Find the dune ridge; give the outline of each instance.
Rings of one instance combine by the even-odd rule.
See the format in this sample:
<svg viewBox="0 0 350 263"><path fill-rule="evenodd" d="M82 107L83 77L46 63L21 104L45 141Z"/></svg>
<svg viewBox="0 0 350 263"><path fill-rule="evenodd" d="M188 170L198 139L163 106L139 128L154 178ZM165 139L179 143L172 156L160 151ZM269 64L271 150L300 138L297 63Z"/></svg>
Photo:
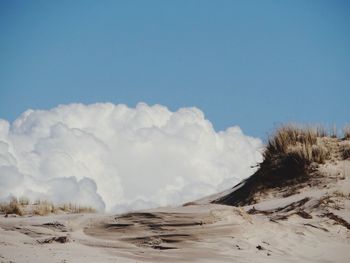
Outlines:
<svg viewBox="0 0 350 263"><path fill-rule="evenodd" d="M287 126L279 130L269 140L264 155L264 159L256 173L231 189L218 194L187 203L179 207L167 207L120 214L65 214L52 216L0 218L0 262L171 262L348 262L350 245L350 159L347 153L350 147L350 136L345 135L341 138L316 130Z"/></svg>

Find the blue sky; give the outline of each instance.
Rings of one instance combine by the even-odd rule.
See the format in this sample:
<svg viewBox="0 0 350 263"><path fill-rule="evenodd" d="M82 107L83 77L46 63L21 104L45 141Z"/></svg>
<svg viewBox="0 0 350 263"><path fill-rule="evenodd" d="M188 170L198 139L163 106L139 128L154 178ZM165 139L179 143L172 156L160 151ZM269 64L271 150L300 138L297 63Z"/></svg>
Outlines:
<svg viewBox="0 0 350 263"><path fill-rule="evenodd" d="M75 102L89 103L100 102L124 103L132 107L138 102L167 105L171 110L187 106L195 106L202 109L217 131L237 124L248 134L264 138L276 124L283 122L304 122L342 125L350 121L350 4L346 1L191 1L0 1L0 117L12 121L27 108L48 109L57 105Z"/></svg>

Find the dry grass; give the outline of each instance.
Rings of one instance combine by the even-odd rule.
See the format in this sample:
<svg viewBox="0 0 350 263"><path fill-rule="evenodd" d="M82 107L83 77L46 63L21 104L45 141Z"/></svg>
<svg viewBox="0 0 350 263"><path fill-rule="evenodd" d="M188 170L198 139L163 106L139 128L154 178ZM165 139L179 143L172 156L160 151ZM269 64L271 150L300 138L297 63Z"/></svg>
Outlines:
<svg viewBox="0 0 350 263"><path fill-rule="evenodd" d="M57 211L53 203L51 203L47 201L38 200L34 203L33 208L33 214L42 216L47 215L53 213L57 213Z"/></svg>
<svg viewBox="0 0 350 263"><path fill-rule="evenodd" d="M337 138L338 136L338 130L336 126L337 125L333 125L330 131L329 137L330 136L332 138Z"/></svg>
<svg viewBox="0 0 350 263"><path fill-rule="evenodd" d="M88 206L82 206L70 203L67 204L63 204L63 205L58 207L58 209L60 209L65 212L72 213L93 213L97 211L93 208Z"/></svg>
<svg viewBox="0 0 350 263"><path fill-rule="evenodd" d="M22 216L24 213L23 208L20 204L16 198L12 198L8 203L4 202L0 203L0 212L7 214L14 214Z"/></svg>
<svg viewBox="0 0 350 263"><path fill-rule="evenodd" d="M293 125L285 125L276 130L274 134L269 138L263 155L264 159L255 174L245 180L243 185L230 194L219 199L213 202L238 206L253 204L259 201L264 194L268 194L268 189L287 189L284 187L289 186L291 190L290 194L294 194L305 183L309 182L314 175L318 165L322 164L331 159L334 150L332 148L338 139L331 137L337 133L331 130L327 131L324 127L305 127Z"/></svg>
<svg viewBox="0 0 350 263"><path fill-rule="evenodd" d="M322 142L322 138L327 136L327 133L324 128L320 127L313 128L309 127L304 128L291 125L287 125L278 129L272 137L268 141L266 149L264 153L264 162L268 162L270 165L273 164L279 165L283 162L289 161L301 166L306 166L314 162L319 163L323 163L330 157L330 153L326 146Z"/></svg>
<svg viewBox="0 0 350 263"><path fill-rule="evenodd" d="M341 153L343 160L350 159L350 144L346 144L342 146L341 149Z"/></svg>
<svg viewBox="0 0 350 263"><path fill-rule="evenodd" d="M344 127L343 130L343 139L346 140L350 140L350 125L348 125Z"/></svg>
<svg viewBox="0 0 350 263"><path fill-rule="evenodd" d="M28 205L29 205L30 201L28 198L24 197L20 197L18 200L19 204L23 206Z"/></svg>
<svg viewBox="0 0 350 263"><path fill-rule="evenodd" d="M75 204L70 203L66 204L60 204L56 205L51 202L44 200L36 200L35 202L31 203L29 199L23 197L19 199L13 198L8 202L4 202L0 203L0 213L9 214L14 214L22 216L25 215L36 215L43 216L51 214L66 213L95 213L96 211L95 209L89 206L83 206Z"/></svg>

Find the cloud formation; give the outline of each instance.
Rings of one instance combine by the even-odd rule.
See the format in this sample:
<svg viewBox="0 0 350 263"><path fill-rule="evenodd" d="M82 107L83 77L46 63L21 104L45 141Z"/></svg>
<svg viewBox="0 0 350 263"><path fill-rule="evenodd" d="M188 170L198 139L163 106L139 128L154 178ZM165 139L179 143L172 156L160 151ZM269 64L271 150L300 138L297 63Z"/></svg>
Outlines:
<svg viewBox="0 0 350 263"><path fill-rule="evenodd" d="M150 106L140 102L134 109L121 104L117 105L109 103L98 103L89 105L77 104L62 105L50 110L27 110L11 124L5 120L0 120L0 200L11 196L47 199L57 203L70 202L93 206L100 210L119 211L178 204L220 191L231 187L254 172L251 166L262 160L260 152L262 145L261 140L244 135L239 127L231 127L224 131L216 132L200 110L196 108L182 108L175 112L169 111L166 107L159 105Z"/></svg>

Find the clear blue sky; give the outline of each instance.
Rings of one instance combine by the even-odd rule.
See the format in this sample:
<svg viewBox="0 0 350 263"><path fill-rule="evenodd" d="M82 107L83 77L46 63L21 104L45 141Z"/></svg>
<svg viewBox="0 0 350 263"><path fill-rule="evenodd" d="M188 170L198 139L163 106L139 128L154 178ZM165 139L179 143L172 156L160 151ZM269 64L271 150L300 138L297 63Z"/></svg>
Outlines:
<svg viewBox="0 0 350 263"><path fill-rule="evenodd" d="M87 103L102 102L124 103L131 106L141 101L151 104L159 103L167 106L172 110L186 106L195 106L201 108L218 131L237 123L247 134L263 137L278 123L289 121L306 122L342 125L350 120L350 1L213 1L196 0L156 1L24 1L2 0L0 4L0 117L12 121L27 108L46 109L62 104L77 102Z"/></svg>

